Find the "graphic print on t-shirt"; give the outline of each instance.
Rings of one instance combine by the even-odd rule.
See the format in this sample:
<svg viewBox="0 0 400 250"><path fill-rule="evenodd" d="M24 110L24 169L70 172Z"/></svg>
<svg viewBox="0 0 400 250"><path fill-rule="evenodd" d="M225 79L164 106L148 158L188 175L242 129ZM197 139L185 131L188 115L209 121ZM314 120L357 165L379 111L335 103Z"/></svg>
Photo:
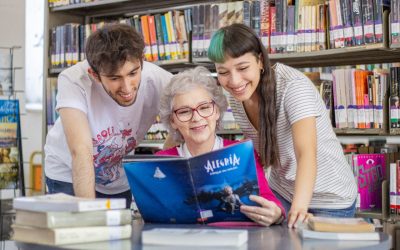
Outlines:
<svg viewBox="0 0 400 250"><path fill-rule="evenodd" d="M136 145L136 140L132 133L132 129L126 129L118 130L111 126L97 134L96 138L92 138L94 153L93 159L94 163L95 171L96 184L100 184L105 186L119 179L120 177L120 172L123 171L122 164L122 158L134 149Z"/></svg>

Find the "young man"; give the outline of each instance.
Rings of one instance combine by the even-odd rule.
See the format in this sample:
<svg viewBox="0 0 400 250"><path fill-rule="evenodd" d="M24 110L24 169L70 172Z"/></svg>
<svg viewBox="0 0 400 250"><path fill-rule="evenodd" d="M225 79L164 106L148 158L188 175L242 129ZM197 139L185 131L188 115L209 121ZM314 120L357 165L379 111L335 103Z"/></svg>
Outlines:
<svg viewBox="0 0 400 250"><path fill-rule="evenodd" d="M61 115L47 135L45 147L45 165L46 183L50 193L62 192L82 197L123 197L127 199L127 207L131 201L131 195L126 177L121 162L122 158L134 149L153 123L159 111L159 105L160 95L164 86L168 83L172 75L168 72L153 64L143 61L144 43L140 35L132 28L126 25L116 24L96 31L88 39L86 45L86 60L75 65L62 72L58 78L57 110Z"/></svg>

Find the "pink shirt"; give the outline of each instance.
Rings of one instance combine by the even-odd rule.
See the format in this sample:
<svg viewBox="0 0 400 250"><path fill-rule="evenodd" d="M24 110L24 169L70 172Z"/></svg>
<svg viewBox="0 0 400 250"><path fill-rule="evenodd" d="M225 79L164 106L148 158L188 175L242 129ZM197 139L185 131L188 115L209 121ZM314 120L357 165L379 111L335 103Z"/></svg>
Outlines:
<svg viewBox="0 0 400 250"><path fill-rule="evenodd" d="M257 153L255 152L254 151L256 162L256 170L259 188L260 193L259 195L264 198L275 203L281 210L282 214L285 218L285 211L281 203L276 197L273 193L268 184L268 182L265 176L261 162L259 157ZM155 154L157 155L179 155L177 148L178 147L174 147L169 149L160 151ZM234 141L223 139L223 143L224 147L227 146L237 143L239 141Z"/></svg>

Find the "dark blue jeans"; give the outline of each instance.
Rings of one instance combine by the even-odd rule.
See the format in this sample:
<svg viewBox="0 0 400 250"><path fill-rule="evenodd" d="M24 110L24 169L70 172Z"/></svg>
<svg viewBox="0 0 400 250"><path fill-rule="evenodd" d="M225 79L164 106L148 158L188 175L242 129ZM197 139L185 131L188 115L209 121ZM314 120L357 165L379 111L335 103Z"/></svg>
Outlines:
<svg viewBox="0 0 400 250"><path fill-rule="evenodd" d="M354 202L350 207L342 209L317 209L309 208L308 212L313 214L314 216L329 217L354 217L356 208L355 210L356 201L354 201ZM284 198L276 192L277 191L272 190L275 195L277 199L281 201L282 205L288 214L289 211L291 206L291 203Z"/></svg>
<svg viewBox="0 0 400 250"><path fill-rule="evenodd" d="M74 192L72 183L54 180L50 178L46 177L46 184L48 189L48 193L52 194L53 193L63 193L71 195L75 195ZM132 201L132 195L130 191L130 190L124 192L116 194L104 194L96 191L96 198L125 198L126 200L126 208L130 208Z"/></svg>

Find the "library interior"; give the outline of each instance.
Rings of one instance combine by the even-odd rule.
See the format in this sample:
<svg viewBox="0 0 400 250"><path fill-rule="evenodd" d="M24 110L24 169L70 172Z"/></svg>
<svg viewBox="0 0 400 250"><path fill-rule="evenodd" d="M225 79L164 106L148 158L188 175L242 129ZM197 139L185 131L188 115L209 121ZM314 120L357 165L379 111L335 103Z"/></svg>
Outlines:
<svg viewBox="0 0 400 250"><path fill-rule="evenodd" d="M241 249L400 249L400 0L56 0L0 0L0 249Z"/></svg>

